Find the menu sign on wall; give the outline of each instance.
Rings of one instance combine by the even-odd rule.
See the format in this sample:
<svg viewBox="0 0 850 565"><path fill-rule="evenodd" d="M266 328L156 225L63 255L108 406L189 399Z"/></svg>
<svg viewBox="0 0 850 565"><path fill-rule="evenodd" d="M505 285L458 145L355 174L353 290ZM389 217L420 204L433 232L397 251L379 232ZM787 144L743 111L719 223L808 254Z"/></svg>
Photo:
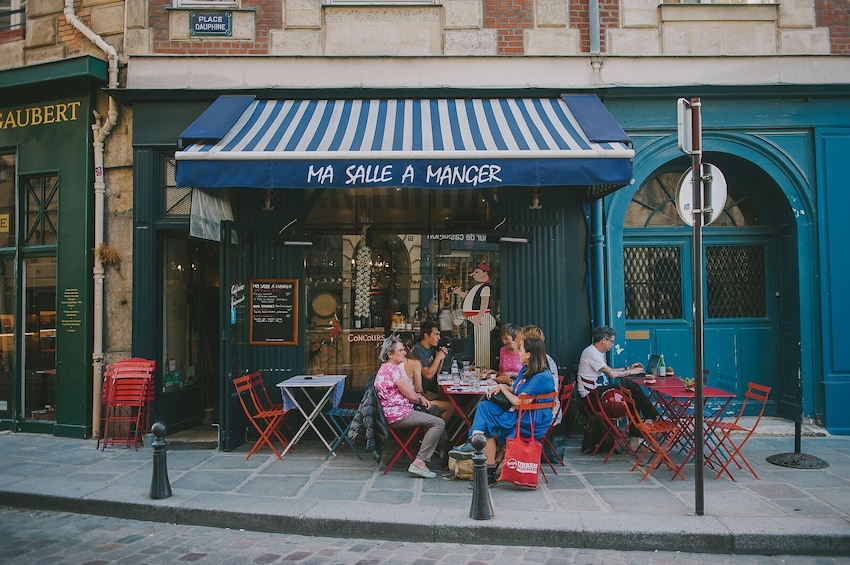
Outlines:
<svg viewBox="0 0 850 565"><path fill-rule="evenodd" d="M298 279L256 279L251 281L250 296L250 333L249 340L251 345L297 345L298 337L297 325L298 315Z"/></svg>

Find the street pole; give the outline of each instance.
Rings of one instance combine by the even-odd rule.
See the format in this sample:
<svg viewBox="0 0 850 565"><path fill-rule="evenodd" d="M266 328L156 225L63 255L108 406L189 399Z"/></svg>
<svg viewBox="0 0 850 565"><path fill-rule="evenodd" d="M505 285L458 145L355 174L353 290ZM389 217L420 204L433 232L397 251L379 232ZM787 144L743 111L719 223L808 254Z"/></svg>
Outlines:
<svg viewBox="0 0 850 565"><path fill-rule="evenodd" d="M703 189L700 98L692 98L690 102L691 113L692 149L693 213L692 281L694 301L694 367L693 371L695 388L694 409L695 453L694 458L695 480L695 513L699 516L704 515L704 473L703 386L704 349L703 344L704 333L703 282L703 251L702 230L706 213Z"/></svg>

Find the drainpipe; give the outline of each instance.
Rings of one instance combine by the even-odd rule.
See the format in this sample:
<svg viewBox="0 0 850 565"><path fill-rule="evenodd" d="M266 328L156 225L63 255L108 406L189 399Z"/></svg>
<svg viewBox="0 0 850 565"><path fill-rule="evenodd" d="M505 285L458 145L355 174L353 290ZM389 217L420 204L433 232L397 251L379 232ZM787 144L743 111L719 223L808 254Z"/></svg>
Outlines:
<svg viewBox="0 0 850 565"><path fill-rule="evenodd" d="M593 293L592 315L596 326L600 326L608 323L605 306L605 242L603 212L603 198L598 198L591 203L591 262L594 275L592 281L594 286Z"/></svg>
<svg viewBox="0 0 850 565"><path fill-rule="evenodd" d="M589 5L589 21L590 45L591 55L595 56L600 54L600 36L601 32L600 28L599 9L599 0L590 0Z"/></svg>
<svg viewBox="0 0 850 565"><path fill-rule="evenodd" d="M93 146L93 157L95 170L94 191L94 250L104 242L104 205L106 186L104 179L104 151L105 141L117 123L118 119L117 103L113 97L109 95L106 121L94 110L95 122L92 127L94 137ZM96 252L94 255L93 280L94 285L93 322L93 349L92 358L93 380L93 400L92 423L93 437L100 437L102 375L104 364L103 339L103 326L104 310L103 303L104 267ZM108 62L108 88L118 88L118 55L115 49L78 19L75 13L74 0L65 0L64 14L66 21L80 32L106 54Z"/></svg>

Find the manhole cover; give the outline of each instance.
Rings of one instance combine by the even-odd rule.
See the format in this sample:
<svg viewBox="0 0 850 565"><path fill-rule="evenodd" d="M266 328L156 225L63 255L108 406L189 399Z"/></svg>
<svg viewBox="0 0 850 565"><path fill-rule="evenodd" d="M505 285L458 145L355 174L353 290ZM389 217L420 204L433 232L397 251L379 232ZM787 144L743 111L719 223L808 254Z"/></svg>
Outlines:
<svg viewBox="0 0 850 565"><path fill-rule="evenodd" d="M817 457L803 453L782 453L767 457L766 461L775 465L793 468L804 469L820 469L828 467L829 463Z"/></svg>

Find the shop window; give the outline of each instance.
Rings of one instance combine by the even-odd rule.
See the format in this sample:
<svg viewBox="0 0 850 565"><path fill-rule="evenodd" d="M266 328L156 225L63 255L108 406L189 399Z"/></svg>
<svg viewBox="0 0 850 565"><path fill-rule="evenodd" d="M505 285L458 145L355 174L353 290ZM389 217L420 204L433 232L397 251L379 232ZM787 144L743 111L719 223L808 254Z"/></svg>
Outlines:
<svg viewBox="0 0 850 565"><path fill-rule="evenodd" d="M24 259L23 275L24 349L23 355L24 377L23 396L24 418L35 420L55 420L56 392L56 257L40 257Z"/></svg>
<svg viewBox="0 0 850 565"><path fill-rule="evenodd" d="M441 1L437 0L324 0L323 4L331 6L347 6L370 5L387 5L391 6L408 5L430 5L441 4Z"/></svg>
<svg viewBox="0 0 850 565"><path fill-rule="evenodd" d="M16 244L16 217L17 213L15 183L15 156L11 154L0 155L0 248L13 248Z"/></svg>
<svg viewBox="0 0 850 565"><path fill-rule="evenodd" d="M24 244L28 246L41 245L56 245L58 238L58 205L59 179L57 175L46 175L40 176L26 177L22 179L22 186L24 194L24 207L25 221L23 238Z"/></svg>
<svg viewBox="0 0 850 565"><path fill-rule="evenodd" d="M197 343L197 335L192 334L190 319L190 294L197 276L197 265L191 259L186 239L165 238L163 274L164 289L162 318L164 322L163 343L163 392L175 392L185 387L195 384L195 374Z"/></svg>
<svg viewBox="0 0 850 565"><path fill-rule="evenodd" d="M191 206L192 188L179 188L176 186L175 173L175 160L173 153L169 155L161 155L161 169L163 176L163 180L159 191L163 196L163 211L165 216L172 217L189 217L191 210Z"/></svg>
<svg viewBox="0 0 850 565"><path fill-rule="evenodd" d="M5 259L0 262L0 284L2 284L2 292L0 292L0 418L7 419L12 417L13 397L13 380L15 361L15 346L14 342L15 316L14 300L15 278L14 259Z"/></svg>

